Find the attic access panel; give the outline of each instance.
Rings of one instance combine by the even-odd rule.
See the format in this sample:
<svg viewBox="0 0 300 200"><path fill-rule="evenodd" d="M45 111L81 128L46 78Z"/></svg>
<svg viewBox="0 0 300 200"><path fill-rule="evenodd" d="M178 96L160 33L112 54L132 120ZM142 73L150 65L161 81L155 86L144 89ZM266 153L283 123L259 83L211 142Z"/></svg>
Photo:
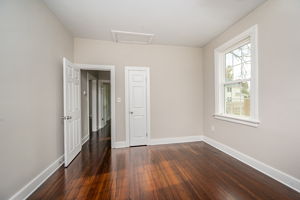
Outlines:
<svg viewBox="0 0 300 200"><path fill-rule="evenodd" d="M121 31L113 30L111 31L112 33L114 42L120 43L124 43L141 44L149 44L151 43L154 36L154 34L143 33L133 32Z"/></svg>

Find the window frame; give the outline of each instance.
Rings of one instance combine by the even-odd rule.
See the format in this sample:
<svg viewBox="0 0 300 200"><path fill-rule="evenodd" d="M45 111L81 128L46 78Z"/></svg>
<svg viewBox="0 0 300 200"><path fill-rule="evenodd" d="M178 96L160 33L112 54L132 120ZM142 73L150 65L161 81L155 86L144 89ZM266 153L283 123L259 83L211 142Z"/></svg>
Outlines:
<svg viewBox="0 0 300 200"><path fill-rule="evenodd" d="M217 119L238 123L255 127L259 126L258 99L258 58L257 29L257 25L255 25L250 28L217 48L214 50L215 64L215 112L214 117ZM250 94L250 117L241 117L234 115L225 114L225 98L224 94L225 76L225 54L241 46L247 40L249 40L251 44L251 63Z"/></svg>

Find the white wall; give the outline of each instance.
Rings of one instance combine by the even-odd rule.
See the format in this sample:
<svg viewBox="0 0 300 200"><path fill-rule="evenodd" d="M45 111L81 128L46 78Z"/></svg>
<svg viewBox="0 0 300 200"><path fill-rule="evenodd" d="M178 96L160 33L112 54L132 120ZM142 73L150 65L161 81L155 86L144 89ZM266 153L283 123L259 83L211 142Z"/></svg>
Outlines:
<svg viewBox="0 0 300 200"><path fill-rule="evenodd" d="M57 159L63 154L63 122L59 117L63 115L62 66L62 58L65 56L72 60L73 56L73 41L72 37L69 33L56 18L40 0L0 0L0 7L0 122L0 161L0 199L6 200L15 193Z"/></svg>
<svg viewBox="0 0 300 200"><path fill-rule="evenodd" d="M204 115L205 135L231 147L239 151L297 178L300 178L300 144L299 146L300 136L299 116L300 110L300 67L299 63L300 51L300 27L299 23L300 15L300 0L270 0L255 10L205 46L204 51L204 71L205 93L204 92L205 106ZM258 47L259 77L259 115L261 123L259 127L255 128L223 121L215 120L212 116L214 112L214 49L255 24L258 24ZM215 132L211 131L211 125L215 126Z"/></svg>
<svg viewBox="0 0 300 200"><path fill-rule="evenodd" d="M88 114L89 116L88 103L88 99L89 101L88 94L88 87L87 89L88 84L87 83L88 79L87 74L88 74L86 70L81 70L81 113L82 129L82 133L81 135L82 139L88 136L89 134L89 121ZM86 95L83 94L85 90L86 94Z"/></svg>
<svg viewBox="0 0 300 200"><path fill-rule="evenodd" d="M98 131L98 99L98 84L97 80L92 80L91 83L91 91L89 91L91 94L91 104L89 106L91 107L92 123L92 131L94 132Z"/></svg>
<svg viewBox="0 0 300 200"><path fill-rule="evenodd" d="M116 125L117 141L125 141L125 109L124 98L125 94L124 87L125 76L124 71L124 66L145 66L150 67L151 84L151 134L152 138L182 137L187 136L201 135L203 128L202 124L203 118L202 104L203 100L202 88L203 84L202 63L202 48L197 48L155 45L140 45L118 44L110 42L85 39L75 38L74 49L74 58L76 63L95 64L108 64L116 66L116 97L121 97L122 102L116 104Z"/></svg>

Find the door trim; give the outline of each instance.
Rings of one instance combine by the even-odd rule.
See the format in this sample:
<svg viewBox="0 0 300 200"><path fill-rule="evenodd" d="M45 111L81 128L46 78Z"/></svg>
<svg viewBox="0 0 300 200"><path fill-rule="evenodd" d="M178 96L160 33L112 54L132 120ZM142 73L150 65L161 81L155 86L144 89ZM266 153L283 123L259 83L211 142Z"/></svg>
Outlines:
<svg viewBox="0 0 300 200"><path fill-rule="evenodd" d="M78 64L82 70L92 70L105 71L109 71L110 73L111 99L111 103L110 101L111 107L111 147L114 148L115 148L116 136L116 129L115 110L115 66L111 65L100 65L82 64Z"/></svg>
<svg viewBox="0 0 300 200"><path fill-rule="evenodd" d="M147 89L146 95L146 99L147 101L146 106L146 110L147 136L147 145L149 145L151 136L150 121L151 116L150 113L150 71L149 67L128 66L125 66L125 123L126 129L125 127L126 134L126 138L125 142L127 147L131 146L130 145L130 140L129 119L130 115L129 114L129 89L128 80L129 71L132 70L146 71L146 91Z"/></svg>

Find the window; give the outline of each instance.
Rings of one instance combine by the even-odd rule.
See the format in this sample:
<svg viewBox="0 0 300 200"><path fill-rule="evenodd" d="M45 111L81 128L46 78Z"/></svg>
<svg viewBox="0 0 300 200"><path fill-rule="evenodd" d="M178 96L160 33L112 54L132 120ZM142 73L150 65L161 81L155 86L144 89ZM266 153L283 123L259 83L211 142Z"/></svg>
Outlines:
<svg viewBox="0 0 300 200"><path fill-rule="evenodd" d="M238 123L257 127L259 123L258 118L258 94L257 55L257 26L254 26L216 49L215 50L215 80L216 84L215 87L216 93L215 118Z"/></svg>

